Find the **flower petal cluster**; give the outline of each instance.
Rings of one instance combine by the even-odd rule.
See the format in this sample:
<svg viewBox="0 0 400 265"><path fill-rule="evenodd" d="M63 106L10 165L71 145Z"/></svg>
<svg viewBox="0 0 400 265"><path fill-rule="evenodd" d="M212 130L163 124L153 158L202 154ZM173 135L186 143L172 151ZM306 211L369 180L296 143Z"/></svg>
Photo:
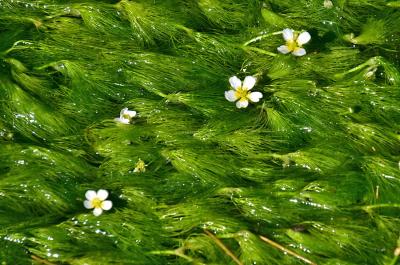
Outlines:
<svg viewBox="0 0 400 265"><path fill-rule="evenodd" d="M277 48L278 51L284 54L291 53L296 56L302 56L306 54L306 50L301 46L309 42L311 38L311 35L307 32L303 32L299 34L294 31L295 30L289 29L287 28L282 31L283 37L286 42L286 45L282 45Z"/></svg>
<svg viewBox="0 0 400 265"><path fill-rule="evenodd" d="M127 108L123 108L120 112L120 116L119 118L115 118L114 120L121 123L125 124L129 124L131 122L132 118L136 116L136 111L131 111Z"/></svg>
<svg viewBox="0 0 400 265"><path fill-rule="evenodd" d="M256 82L256 78L252 76L246 76L243 82L237 77L233 75L229 80L232 89L228 91L225 91L225 97L228 101L232 102L236 102L236 108L246 108L250 102L258 102L263 96L261 92L252 92L250 91L254 86Z"/></svg>
<svg viewBox="0 0 400 265"><path fill-rule="evenodd" d="M108 200L106 200L108 196L108 191L103 189L99 189L97 192L93 190L88 190L85 194L85 196L87 200L84 201L84 207L88 209L94 209L93 212L94 216L98 216L102 214L103 210L110 210L112 207L112 201Z"/></svg>
<svg viewBox="0 0 400 265"><path fill-rule="evenodd" d="M139 158L139 159L136 164L133 172L138 173L142 173L146 171L146 166L147 166L144 162L144 161Z"/></svg>

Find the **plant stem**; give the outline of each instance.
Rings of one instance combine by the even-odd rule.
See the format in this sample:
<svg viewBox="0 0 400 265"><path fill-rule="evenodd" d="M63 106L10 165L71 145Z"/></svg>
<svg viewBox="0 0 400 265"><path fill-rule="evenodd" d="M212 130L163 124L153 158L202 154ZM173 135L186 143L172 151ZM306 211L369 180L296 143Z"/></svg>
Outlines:
<svg viewBox="0 0 400 265"><path fill-rule="evenodd" d="M204 231L222 250L229 256L239 265L243 265L243 264L228 248L213 234L207 230L204 230Z"/></svg>
<svg viewBox="0 0 400 265"><path fill-rule="evenodd" d="M380 64L379 63L379 59L378 57L374 57L372 58L371 58L365 62L345 72L339 74L335 74L335 78L339 79L344 77L346 75L353 72L358 71L362 69L367 66L376 65Z"/></svg>
<svg viewBox="0 0 400 265"><path fill-rule="evenodd" d="M394 257L389 264L390 265L395 265L397 263L399 256L394 256Z"/></svg>
<svg viewBox="0 0 400 265"><path fill-rule="evenodd" d="M376 205L372 205L364 206L363 209L367 211L368 211L375 208L389 208L391 207L396 208L400 208L400 204L374 204Z"/></svg>
<svg viewBox="0 0 400 265"><path fill-rule="evenodd" d="M183 253L182 248L179 248L175 250L171 250L155 251L151 251L150 254L161 255L173 255L178 256L185 259L190 262L194 262L194 259L188 256Z"/></svg>
<svg viewBox="0 0 400 265"><path fill-rule="evenodd" d="M258 41L267 37L271 37L270 36L282 34L282 31L278 31L280 32L275 32L263 35L258 36L250 40L243 44L243 46L246 46L254 42Z"/></svg>
<svg viewBox="0 0 400 265"><path fill-rule="evenodd" d="M39 262L41 264L51 265L55 265L55 264L41 258L35 255L31 255L31 258L37 262Z"/></svg>
<svg viewBox="0 0 400 265"><path fill-rule="evenodd" d="M300 255L290 250L279 244L278 243L271 240L263 236L259 236L261 240L280 250L293 256L303 261L308 264L312 265L316 265L317 264Z"/></svg>

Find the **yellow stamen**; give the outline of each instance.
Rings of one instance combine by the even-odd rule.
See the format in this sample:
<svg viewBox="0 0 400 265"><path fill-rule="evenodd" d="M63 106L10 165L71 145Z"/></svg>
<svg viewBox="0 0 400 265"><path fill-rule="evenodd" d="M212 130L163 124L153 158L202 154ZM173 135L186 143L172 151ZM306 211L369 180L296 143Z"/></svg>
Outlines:
<svg viewBox="0 0 400 265"><path fill-rule="evenodd" d="M98 198L94 198L91 202L92 206L95 208L101 208L102 202L103 201Z"/></svg>
<svg viewBox="0 0 400 265"><path fill-rule="evenodd" d="M131 118L128 114L124 114L121 116L125 119L126 119L130 120Z"/></svg>
<svg viewBox="0 0 400 265"><path fill-rule="evenodd" d="M135 168L134 172L145 172L146 170L146 164L140 159L139 159L135 166Z"/></svg>
<svg viewBox="0 0 400 265"><path fill-rule="evenodd" d="M297 49L301 47L301 45L298 45L297 41L298 35L297 33L294 33L293 39L289 40L286 42L286 46L287 46L289 51L291 52L296 50Z"/></svg>
<svg viewBox="0 0 400 265"><path fill-rule="evenodd" d="M295 50L297 48L297 44L296 41L292 40L288 40L290 41L287 41L286 46L287 46L289 51L291 52Z"/></svg>
<svg viewBox="0 0 400 265"><path fill-rule="evenodd" d="M249 94L250 94L250 91L246 89L242 88L244 87L239 87L235 92L235 96L240 100L245 100L247 99Z"/></svg>

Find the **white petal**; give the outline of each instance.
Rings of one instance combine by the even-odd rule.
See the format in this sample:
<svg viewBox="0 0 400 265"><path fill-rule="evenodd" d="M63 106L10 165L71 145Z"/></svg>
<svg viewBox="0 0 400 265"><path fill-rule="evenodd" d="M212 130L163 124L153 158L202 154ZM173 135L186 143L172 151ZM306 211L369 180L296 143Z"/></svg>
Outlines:
<svg viewBox="0 0 400 265"><path fill-rule="evenodd" d="M252 76L246 76L243 83L243 89L251 90L254 86L256 82L256 78Z"/></svg>
<svg viewBox="0 0 400 265"><path fill-rule="evenodd" d="M263 96L261 92L253 92L249 94L248 97L251 100L249 101L255 102L259 102L259 101Z"/></svg>
<svg viewBox="0 0 400 265"><path fill-rule="evenodd" d="M92 201L86 200L84 202L84 207L88 209L90 209L94 208L91 202Z"/></svg>
<svg viewBox="0 0 400 265"><path fill-rule="evenodd" d="M229 81L232 88L237 89L241 87L242 85L241 80L235 76L234 76L230 78L229 77Z"/></svg>
<svg viewBox="0 0 400 265"><path fill-rule="evenodd" d="M244 99L244 100L242 99L236 102L236 107L239 108L246 108L248 105L248 100Z"/></svg>
<svg viewBox="0 0 400 265"><path fill-rule="evenodd" d="M123 108L120 112L120 116L123 116L126 112L127 110L128 112L128 108Z"/></svg>
<svg viewBox="0 0 400 265"><path fill-rule="evenodd" d="M133 118L131 117L135 117L137 113L135 112L137 111L131 111L127 110L125 113L130 117Z"/></svg>
<svg viewBox="0 0 400 265"><path fill-rule="evenodd" d="M120 117L122 118L123 116L128 115L130 118L131 116L131 118L136 116L136 111L131 111L127 108L123 108L120 113Z"/></svg>
<svg viewBox="0 0 400 265"><path fill-rule="evenodd" d="M103 210L110 210L112 207L112 201L108 200L106 200L102 202L101 207Z"/></svg>
<svg viewBox="0 0 400 265"><path fill-rule="evenodd" d="M277 49L280 53L285 54L289 53L290 51L288 47L289 46L283 45L282 45L277 48Z"/></svg>
<svg viewBox="0 0 400 265"><path fill-rule="evenodd" d="M123 108L119 114L119 115L122 120L124 115L125 116L127 115L131 118L135 117L136 115L136 111L132 110L128 110L128 108Z"/></svg>
<svg viewBox="0 0 400 265"><path fill-rule="evenodd" d="M298 45L301 46L304 44L308 43L310 41L311 37L311 35L307 32L303 32L298 36L297 40L296 40Z"/></svg>
<svg viewBox="0 0 400 265"><path fill-rule="evenodd" d="M97 196L96 192L93 190L89 190L87 191L86 191L85 195L86 199L90 201L91 200Z"/></svg>
<svg viewBox="0 0 400 265"><path fill-rule="evenodd" d="M282 32L284 40L287 41L293 40L294 36L294 33L292 29L287 29L289 28L285 29Z"/></svg>
<svg viewBox="0 0 400 265"><path fill-rule="evenodd" d="M98 216L102 214L103 210L102 208L96 208L93 210L93 214L96 216Z"/></svg>
<svg viewBox="0 0 400 265"><path fill-rule="evenodd" d="M127 124L131 123L130 122L130 120L129 119L121 118L115 118L114 120L120 123Z"/></svg>
<svg viewBox="0 0 400 265"><path fill-rule="evenodd" d="M305 49L301 48L296 48L292 53L293 55L298 56L302 56L306 54L306 53Z"/></svg>
<svg viewBox="0 0 400 265"><path fill-rule="evenodd" d="M101 200L105 200L108 196L108 191L103 189L99 189L97 193L97 197Z"/></svg>
<svg viewBox="0 0 400 265"><path fill-rule="evenodd" d="M228 101L233 102L237 100L239 98L236 96L236 92L233 90L228 90L230 91L225 91L225 97Z"/></svg>
<svg viewBox="0 0 400 265"><path fill-rule="evenodd" d="M120 119L120 122L124 124L130 124L130 120L128 119L122 118L124 119Z"/></svg>
<svg viewBox="0 0 400 265"><path fill-rule="evenodd" d="M324 3L323 4L325 8L329 9L333 7L333 5L332 1L328 0L324 0Z"/></svg>

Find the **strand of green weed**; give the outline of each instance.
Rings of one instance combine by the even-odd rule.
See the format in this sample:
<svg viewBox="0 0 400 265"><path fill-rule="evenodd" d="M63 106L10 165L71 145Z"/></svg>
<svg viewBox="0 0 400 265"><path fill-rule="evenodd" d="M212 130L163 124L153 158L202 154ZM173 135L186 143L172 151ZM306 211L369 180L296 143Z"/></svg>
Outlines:
<svg viewBox="0 0 400 265"><path fill-rule="evenodd" d="M243 264L228 248L213 234L207 230L204 230L204 231L219 247L230 257L239 265L243 265Z"/></svg>
<svg viewBox="0 0 400 265"><path fill-rule="evenodd" d="M30 43L29 41L23 40L19 40L17 41L8 49L0 53L0 57L3 56L4 56L11 52L11 51L24 49L28 49L30 47L15 47L21 43L24 44Z"/></svg>
<svg viewBox="0 0 400 265"><path fill-rule="evenodd" d="M27 22L27 23L31 23L37 28L39 28L42 24L42 22L38 20L36 20L32 18L18 17L9 16L5 16L0 18L3 20L4 20L8 19L11 20Z"/></svg>
<svg viewBox="0 0 400 265"><path fill-rule="evenodd" d="M264 50L259 48L246 46L242 46L242 50L243 49L246 51L253 51L263 54L275 57L276 55L277 57L277 54L270 52Z"/></svg>
<svg viewBox="0 0 400 265"><path fill-rule="evenodd" d="M370 205L362 207L362 208L368 212L369 210L377 208L400 208L400 204L376 204L374 205Z"/></svg>
<svg viewBox="0 0 400 265"><path fill-rule="evenodd" d="M150 254L161 255L174 255L182 258L185 259L190 262L194 262L196 261L192 258L188 256L183 253L183 249L182 247L175 250L169 250L157 251L153 251L149 252Z"/></svg>
<svg viewBox="0 0 400 265"><path fill-rule="evenodd" d="M395 265L397 263L399 256L397 255L398 256L394 256L394 257L389 264L390 265Z"/></svg>
<svg viewBox="0 0 400 265"><path fill-rule="evenodd" d="M337 74L336 73L335 78L340 79L347 75L348 74L355 72L362 69L367 66L376 65L380 64L379 63L379 59L378 56L376 57L370 58L370 59L363 63L343 73Z"/></svg>
<svg viewBox="0 0 400 265"><path fill-rule="evenodd" d="M390 7L400 8L400 1L393 1L386 4L386 5Z"/></svg>

